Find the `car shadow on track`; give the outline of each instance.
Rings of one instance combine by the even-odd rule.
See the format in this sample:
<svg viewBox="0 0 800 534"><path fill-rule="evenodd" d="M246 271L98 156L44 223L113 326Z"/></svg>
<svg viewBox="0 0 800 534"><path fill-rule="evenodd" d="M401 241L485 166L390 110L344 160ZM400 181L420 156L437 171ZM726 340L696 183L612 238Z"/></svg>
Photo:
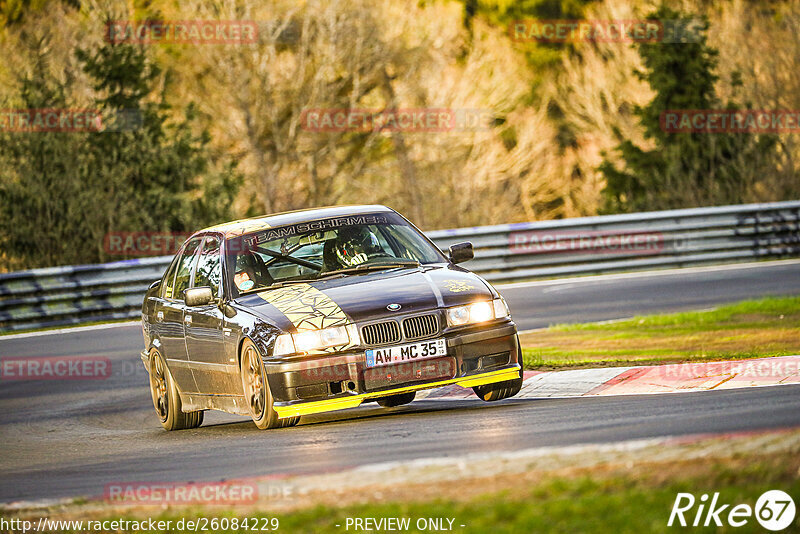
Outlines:
<svg viewBox="0 0 800 534"><path fill-rule="evenodd" d="M517 399L513 398L491 403L484 403L476 399L429 400L421 399L411 404L393 408L383 408L371 403L352 409L307 416L303 416L297 426L283 429L272 429L267 432L271 435L278 433L290 433L296 429L327 425L336 426L363 421L377 421L416 416L428 416L434 414L464 414L478 410L483 414L487 410L503 410L529 403L535 399ZM248 418L217 412L206 415L206 420L200 428L190 431L183 431L179 433L205 434L240 432L260 434L264 432L257 429Z"/></svg>
<svg viewBox="0 0 800 534"><path fill-rule="evenodd" d="M439 400L428 400L422 399L411 404L393 408L381 408L376 405L369 405L346 411L315 415L302 417L298 426L311 426L324 424L354 422L360 420L372 420L415 415L420 416L424 415L448 413L466 413L471 411L480 410L501 410L527 403L533 399L508 399L494 403L486 403L476 400L467 399Z"/></svg>

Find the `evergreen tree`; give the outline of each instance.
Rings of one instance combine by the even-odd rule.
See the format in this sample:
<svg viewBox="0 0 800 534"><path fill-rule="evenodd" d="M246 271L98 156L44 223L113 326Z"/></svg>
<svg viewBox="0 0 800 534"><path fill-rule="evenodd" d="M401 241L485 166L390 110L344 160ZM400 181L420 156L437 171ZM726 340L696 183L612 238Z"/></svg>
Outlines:
<svg viewBox="0 0 800 534"><path fill-rule="evenodd" d="M0 261L14 269L121 259L103 251L104 235L109 232L146 231L189 232L232 217L230 209L242 180L232 163L218 163L209 152L209 134L198 130L194 106L188 105L181 121L169 122L171 111L163 97L154 98L154 85L160 74L140 46L106 43L94 51L79 50L75 52L86 74L91 78L96 96L91 106L102 114L101 131L73 132L1 132L0 138L0 247L4 251ZM19 101L8 107L19 109L76 108L67 95L75 93L71 76L64 81L53 78L47 65L46 42L37 44L37 65L21 82Z"/></svg>
<svg viewBox="0 0 800 534"><path fill-rule="evenodd" d="M749 133L671 133L664 130L660 121L662 113L671 110L737 109L736 102L728 102L722 106L715 92L717 52L707 44L708 21L703 22L688 42L654 42L637 44L646 70L636 74L648 82L655 93L653 100L644 106L637 106L634 111L642 123L645 137L654 148L644 150L625 139L618 147L625 167L619 170L607 158L600 167L608 183L604 191L607 212L629 212L742 202L762 173L774 169L776 137L772 135L755 136ZM691 19L663 5L647 18L665 21L677 21L678 28L690 25Z"/></svg>

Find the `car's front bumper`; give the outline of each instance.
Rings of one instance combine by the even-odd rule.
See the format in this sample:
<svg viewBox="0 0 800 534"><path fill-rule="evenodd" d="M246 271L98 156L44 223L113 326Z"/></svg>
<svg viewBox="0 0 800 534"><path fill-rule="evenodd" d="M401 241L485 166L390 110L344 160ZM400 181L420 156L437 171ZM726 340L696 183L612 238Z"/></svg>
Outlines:
<svg viewBox="0 0 800 534"><path fill-rule="evenodd" d="M519 366L515 364L514 366L500 370L474 374L469 376L433 382L424 383L398 388L369 393L341 396L319 401L314 401L294 403L288 403L281 405L275 404L274 408L280 418L308 415L356 407L365 401L393 395L433 388L454 384L464 387L471 387L516 379L519 375Z"/></svg>
<svg viewBox="0 0 800 534"><path fill-rule="evenodd" d="M399 394L455 384L465 387L471 387L516 379L520 375L521 364L518 360L519 349L514 322L507 321L490 327L475 327L442 335L447 344L447 356L439 358L376 368L366 368L364 350L309 359L290 359L265 362L271 392L274 398L274 407L280 418L299 416L355 407L366 401Z"/></svg>

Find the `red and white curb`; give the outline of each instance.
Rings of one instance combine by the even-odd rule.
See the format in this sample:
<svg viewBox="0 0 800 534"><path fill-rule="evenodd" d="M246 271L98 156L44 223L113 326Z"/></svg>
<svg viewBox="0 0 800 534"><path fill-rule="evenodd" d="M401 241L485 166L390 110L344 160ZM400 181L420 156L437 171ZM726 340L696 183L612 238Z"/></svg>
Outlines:
<svg viewBox="0 0 800 534"><path fill-rule="evenodd" d="M671 393L727 389L800 383L800 356L790 356L743 360L688 363L653 366L619 367L542 372L526 371L522 389L516 398L570 397L581 396ZM461 398L475 398L471 389L454 385L419 393L418 398L431 400Z"/></svg>

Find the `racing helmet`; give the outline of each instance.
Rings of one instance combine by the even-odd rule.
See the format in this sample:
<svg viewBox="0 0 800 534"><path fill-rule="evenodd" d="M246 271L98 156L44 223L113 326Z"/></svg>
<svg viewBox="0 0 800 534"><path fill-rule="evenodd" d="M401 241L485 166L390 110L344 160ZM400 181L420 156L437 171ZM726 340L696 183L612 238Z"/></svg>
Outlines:
<svg viewBox="0 0 800 534"><path fill-rule="evenodd" d="M366 226L353 226L340 229L335 242L334 248L337 259L343 266L347 267L357 265L363 263L373 255L382 252L377 236Z"/></svg>
<svg viewBox="0 0 800 534"><path fill-rule="evenodd" d="M236 259L234 275L234 282L239 290L248 290L254 287L259 281L258 273L260 272L259 263L254 253L250 251L246 251L237 255Z"/></svg>
<svg viewBox="0 0 800 534"><path fill-rule="evenodd" d="M255 272L257 268L257 262L252 252L246 251L236 256L236 267L235 272L236 274L244 272Z"/></svg>

